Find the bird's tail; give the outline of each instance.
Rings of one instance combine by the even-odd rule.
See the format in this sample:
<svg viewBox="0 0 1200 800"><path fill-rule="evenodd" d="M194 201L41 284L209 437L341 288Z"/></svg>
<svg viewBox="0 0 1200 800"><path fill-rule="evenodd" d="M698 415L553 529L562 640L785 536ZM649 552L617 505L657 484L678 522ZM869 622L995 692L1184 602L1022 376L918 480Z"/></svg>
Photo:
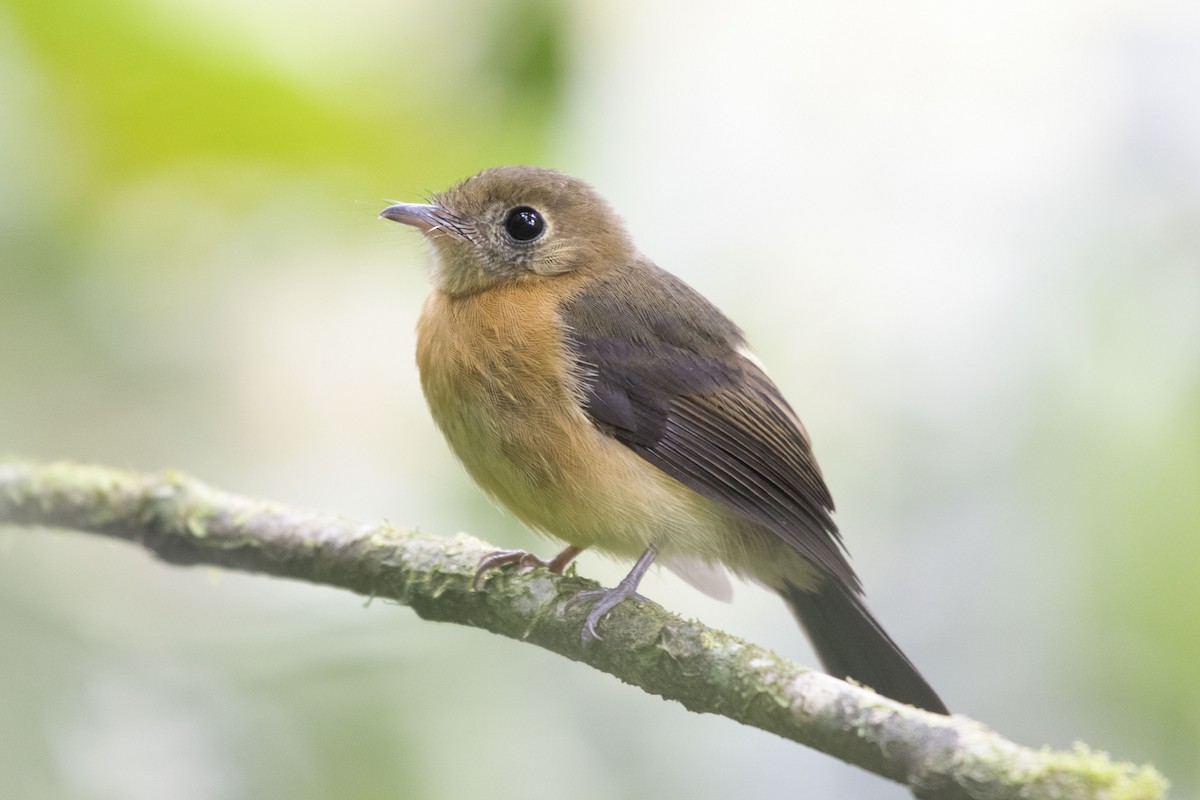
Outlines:
<svg viewBox="0 0 1200 800"><path fill-rule="evenodd" d="M789 584L780 592L805 629L819 657L829 673L838 677L849 677L887 697L940 714L949 714L947 707L914 666L873 617L859 595L835 580L827 579L817 591L808 592Z"/></svg>

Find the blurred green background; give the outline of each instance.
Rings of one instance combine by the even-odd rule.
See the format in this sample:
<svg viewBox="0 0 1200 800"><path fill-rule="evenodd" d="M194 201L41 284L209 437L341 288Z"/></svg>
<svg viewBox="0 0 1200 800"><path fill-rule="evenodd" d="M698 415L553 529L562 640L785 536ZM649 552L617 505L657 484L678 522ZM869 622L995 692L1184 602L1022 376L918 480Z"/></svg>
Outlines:
<svg viewBox="0 0 1200 800"><path fill-rule="evenodd" d="M952 707L1027 745L1086 743L1125 759L1155 762L1175 783L1174 797L1200 797L1200 102L1200 18L1189 2L959 4L642 2L235 2L231 0L0 0L0 452L31 459L69 459L147 470L176 468L230 491L446 534L464 529L497 543L553 551L480 497L448 453L425 413L413 364L413 326L426 288L420 237L375 217L389 200L415 200L489 165L535 162L581 175L614 201L646 253L702 290L741 323L813 434L854 560L878 614ZM905 797L899 787L725 719L692 715L571 662L477 631L418 621L408 610L302 584L158 564L133 547L64 533L0 530L0 798L657 797ZM649 578L643 592L670 607L814 664L804 639L776 597L742 585L732 606L713 603L665 573ZM585 554L579 570L612 585L628 567Z"/></svg>

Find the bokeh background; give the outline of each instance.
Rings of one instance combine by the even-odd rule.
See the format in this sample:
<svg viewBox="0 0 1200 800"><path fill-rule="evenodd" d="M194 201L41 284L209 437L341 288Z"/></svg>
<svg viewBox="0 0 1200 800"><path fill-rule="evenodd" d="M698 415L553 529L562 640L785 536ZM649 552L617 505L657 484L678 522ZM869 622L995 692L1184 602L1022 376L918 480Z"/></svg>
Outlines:
<svg viewBox="0 0 1200 800"><path fill-rule="evenodd" d="M951 705L1024 744L1068 747L1075 741L1163 769L1180 797L1200 797L1200 4L1184 0L981 4L849 2L346 0L337 4L226 0L0 0L0 452L33 460L70 459L145 470L176 468L230 491L445 534L466 530L500 544L552 550L484 500L452 460L426 415L413 363L413 327L426 286L420 237L375 215L390 200L414 200L489 165L536 162L584 176L615 203L646 253L699 288L741 323L813 434L855 562L878 614ZM7 798L353 798L905 797L901 788L771 736L651 698L585 667L479 631L418 621L409 610L303 584L157 564L137 549L72 533L0 530L0 796ZM664 572L644 584L650 598L812 664L813 656L782 604L758 588L739 585L734 605L713 603ZM585 554L579 570L612 585L627 567Z"/></svg>

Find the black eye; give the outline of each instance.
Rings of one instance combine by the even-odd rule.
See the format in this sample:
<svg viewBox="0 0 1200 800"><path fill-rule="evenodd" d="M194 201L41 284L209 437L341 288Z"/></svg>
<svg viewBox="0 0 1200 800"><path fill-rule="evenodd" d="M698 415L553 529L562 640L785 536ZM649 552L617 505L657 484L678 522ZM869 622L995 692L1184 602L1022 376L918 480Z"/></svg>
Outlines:
<svg viewBox="0 0 1200 800"><path fill-rule="evenodd" d="M520 206L511 210L505 220L504 225L506 231L515 240L524 242L536 239L544 231L545 223L541 214L534 209L526 206Z"/></svg>

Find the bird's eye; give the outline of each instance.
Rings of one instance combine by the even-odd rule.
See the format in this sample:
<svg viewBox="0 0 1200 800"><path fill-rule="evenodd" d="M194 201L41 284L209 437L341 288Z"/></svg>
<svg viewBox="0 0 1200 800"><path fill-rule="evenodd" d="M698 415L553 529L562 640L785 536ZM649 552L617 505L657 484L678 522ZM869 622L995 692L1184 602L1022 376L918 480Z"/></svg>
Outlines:
<svg viewBox="0 0 1200 800"><path fill-rule="evenodd" d="M541 214L534 209L527 206L518 206L509 212L504 223L505 230L514 240L522 242L532 241L541 235L545 227L545 222Z"/></svg>

